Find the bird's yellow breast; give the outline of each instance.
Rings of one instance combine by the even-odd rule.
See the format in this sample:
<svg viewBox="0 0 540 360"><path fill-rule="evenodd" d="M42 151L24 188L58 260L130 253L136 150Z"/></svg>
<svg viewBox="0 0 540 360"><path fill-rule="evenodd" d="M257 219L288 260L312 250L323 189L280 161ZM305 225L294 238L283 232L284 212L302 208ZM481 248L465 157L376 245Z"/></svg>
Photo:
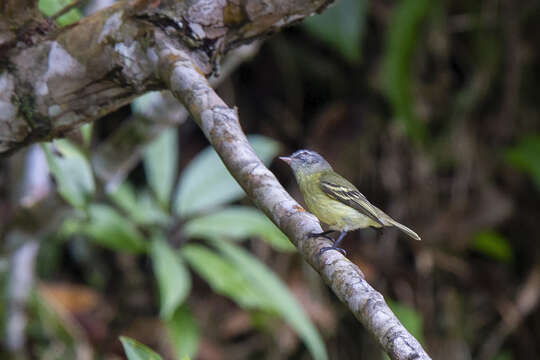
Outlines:
<svg viewBox="0 0 540 360"><path fill-rule="evenodd" d="M380 226L364 215L349 206L331 198L321 190L319 179L322 174L311 174L302 179L297 179L307 208L312 213L322 222L328 225L329 229L341 231L348 231L371 226Z"/></svg>

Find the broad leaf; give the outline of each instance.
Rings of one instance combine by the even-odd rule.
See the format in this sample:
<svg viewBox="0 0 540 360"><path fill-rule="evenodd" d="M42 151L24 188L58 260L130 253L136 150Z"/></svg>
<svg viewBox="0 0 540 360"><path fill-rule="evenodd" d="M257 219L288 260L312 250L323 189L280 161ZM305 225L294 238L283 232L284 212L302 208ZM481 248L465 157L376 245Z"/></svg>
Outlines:
<svg viewBox="0 0 540 360"><path fill-rule="evenodd" d="M243 272L238 269L236 265L227 259L204 246L192 244L189 244L182 247L182 255L198 275L205 280L216 293L229 297L241 307L248 309L261 309L269 311L273 310L273 306L245 277Z"/></svg>
<svg viewBox="0 0 540 360"><path fill-rule="evenodd" d="M410 333L414 337L422 344L423 340L422 319L421 314L417 312L414 308L400 303L399 302L389 301L388 304L393 313L394 313L401 323Z"/></svg>
<svg viewBox="0 0 540 360"><path fill-rule="evenodd" d="M393 108L395 118L403 124L408 135L415 140L423 140L426 130L424 125L415 115L413 103L411 68L414 50L420 35L420 26L433 2L429 0L404 0L397 4L390 19L389 24L382 70L383 88Z"/></svg>
<svg viewBox="0 0 540 360"><path fill-rule="evenodd" d="M499 261L508 263L512 261L514 257L512 249L507 239L502 236L498 233L494 231L484 231L479 233L474 236L473 241L471 245L473 249L487 256Z"/></svg>
<svg viewBox="0 0 540 360"><path fill-rule="evenodd" d="M137 194L131 183L125 182L116 187L113 191L108 194L118 207L128 214L131 219L138 224L147 225L166 225L170 223L171 219L168 213L165 212L156 202L155 198L145 191Z"/></svg>
<svg viewBox="0 0 540 360"><path fill-rule="evenodd" d="M299 335L304 341L314 359L319 360L328 358L324 344L318 332L294 297L287 288L275 274L253 256L242 249L232 244L225 241L213 241L213 244L240 270L252 286L256 288L272 305L274 309Z"/></svg>
<svg viewBox="0 0 540 360"><path fill-rule="evenodd" d="M242 198L245 194L241 188L230 174L213 148L208 147L196 156L184 170L180 178L176 193L174 204L175 213L182 217L186 217L191 215L209 210L229 202ZM263 136L249 136L249 141L256 153L265 164L269 164L272 159L276 156L279 150L279 144L275 141Z"/></svg>
<svg viewBox="0 0 540 360"><path fill-rule="evenodd" d="M177 171L178 157L178 140L176 127L172 127L163 131L158 138L148 145L143 153L143 162L148 182L159 202L164 208L168 208L169 201Z"/></svg>
<svg viewBox="0 0 540 360"><path fill-rule="evenodd" d="M356 62L360 59L361 53L361 44L365 26L365 22L368 6L367 0L341 0L327 9L321 14L307 18L303 23L307 30L340 52L342 56L352 63Z"/></svg>
<svg viewBox="0 0 540 360"><path fill-rule="evenodd" d="M51 16L55 14L64 8L77 0L39 0L39 8L41 12L47 16ZM82 14L77 8L73 8L63 15L57 18L57 21L60 26L65 26L74 23L82 18Z"/></svg>
<svg viewBox="0 0 540 360"><path fill-rule="evenodd" d="M197 354L200 335L199 328L193 315L186 305L183 305L177 309L172 318L166 321L167 332L169 339L173 345L177 359L195 358Z"/></svg>
<svg viewBox="0 0 540 360"><path fill-rule="evenodd" d="M97 243L101 245L112 249L137 253L145 251L147 244L143 237L133 223L110 207L105 205L98 204L94 204L89 207L89 223L79 223L78 229L72 229L73 233L75 231L83 233L88 236Z"/></svg>
<svg viewBox="0 0 540 360"><path fill-rule="evenodd" d="M514 358L511 352L507 351L503 351L494 356L493 360L513 360Z"/></svg>
<svg viewBox="0 0 540 360"><path fill-rule="evenodd" d="M504 157L507 163L524 172L531 176L537 187L540 191L540 135L526 137L521 140L518 145L505 151Z"/></svg>
<svg viewBox="0 0 540 360"><path fill-rule="evenodd" d="M88 149L90 147L91 143L93 128L93 123L87 123L83 125L80 128L81 135L83 139L85 147Z"/></svg>
<svg viewBox="0 0 540 360"><path fill-rule="evenodd" d="M183 302L189 293L191 286L191 278L180 257L174 249L169 246L162 236L155 236L152 242L151 253L150 253L153 265L154 272L158 283L161 302L161 310L160 314L162 318L170 319L176 310Z"/></svg>
<svg viewBox="0 0 540 360"><path fill-rule="evenodd" d="M188 237L209 238L214 238L225 237L236 240L241 240L251 236L259 236L277 250L284 251L294 251L295 247L290 242L286 236L261 212L255 208L249 207L233 206L211 214L195 218L191 220L185 225L184 232Z"/></svg>
<svg viewBox="0 0 540 360"><path fill-rule="evenodd" d="M133 339L121 335L120 340L121 341L128 360L162 360L162 357L146 346Z"/></svg>
<svg viewBox="0 0 540 360"><path fill-rule="evenodd" d="M58 191L61 196L74 207L79 208L85 208L95 192L95 186L92 171L88 162L84 155L77 147L66 140L58 140L51 144L43 145L42 147L45 153L49 168L55 179L58 187Z"/></svg>
<svg viewBox="0 0 540 360"><path fill-rule="evenodd" d="M421 314L417 312L414 308L400 303L392 301L388 301L388 305L392 311L396 316L399 320L402 325L409 331L409 333L421 343L424 342L423 338L422 319ZM385 354L384 354L384 359L389 360L391 359Z"/></svg>

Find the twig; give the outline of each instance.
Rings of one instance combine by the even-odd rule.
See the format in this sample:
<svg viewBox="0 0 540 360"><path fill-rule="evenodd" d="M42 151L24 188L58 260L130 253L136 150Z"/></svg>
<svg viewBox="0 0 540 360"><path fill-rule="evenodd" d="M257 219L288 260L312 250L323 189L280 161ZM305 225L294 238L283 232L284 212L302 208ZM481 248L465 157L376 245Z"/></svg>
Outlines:
<svg viewBox="0 0 540 360"><path fill-rule="evenodd" d="M77 7L82 4L85 0L76 0L64 7L60 10L51 16L50 17L51 20L55 20L59 17L65 14L74 8Z"/></svg>
<svg viewBox="0 0 540 360"><path fill-rule="evenodd" d="M479 352L478 359L485 360L494 358L494 357L506 339L515 329L519 327L526 317L537 307L540 300L540 265L536 265L530 273L525 283L517 294L515 303L507 303L502 306L501 312L503 319L487 338Z"/></svg>
<svg viewBox="0 0 540 360"><path fill-rule="evenodd" d="M26 303L34 284L34 271L35 261L39 247L39 243L32 238L26 239L27 235L20 233L12 235L18 237L24 237L25 241L13 254L11 258L11 267L7 292L7 307L5 343L6 347L10 352L15 353L23 351L26 340L25 334L27 321L26 307Z"/></svg>
<svg viewBox="0 0 540 360"><path fill-rule="evenodd" d="M169 43L164 34L156 33L156 40L159 62L156 66L156 70L176 97L184 104L217 152L230 172L254 202L289 238L298 249L300 253L323 278L336 294L349 308L357 318L374 337L390 357L395 360L430 359L419 343L403 326L388 307L382 296L367 283L360 269L338 252L325 252L321 257L316 256L322 247L329 245L327 240L309 238L308 234L322 231L318 221L308 213L288 194L275 177L258 158L249 144L241 128L236 109L229 108L210 86L207 80L190 61L188 56Z"/></svg>

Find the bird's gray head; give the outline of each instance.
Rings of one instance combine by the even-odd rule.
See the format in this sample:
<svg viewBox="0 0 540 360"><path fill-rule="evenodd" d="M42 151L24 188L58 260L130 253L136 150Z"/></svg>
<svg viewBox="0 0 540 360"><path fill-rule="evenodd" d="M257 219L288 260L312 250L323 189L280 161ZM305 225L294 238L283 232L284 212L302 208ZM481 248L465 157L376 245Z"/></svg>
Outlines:
<svg viewBox="0 0 540 360"><path fill-rule="evenodd" d="M280 157L280 159L286 162L293 170L295 174L301 173L307 175L318 172L332 169L329 163L321 156L317 153L310 150L303 149L297 151L288 157Z"/></svg>

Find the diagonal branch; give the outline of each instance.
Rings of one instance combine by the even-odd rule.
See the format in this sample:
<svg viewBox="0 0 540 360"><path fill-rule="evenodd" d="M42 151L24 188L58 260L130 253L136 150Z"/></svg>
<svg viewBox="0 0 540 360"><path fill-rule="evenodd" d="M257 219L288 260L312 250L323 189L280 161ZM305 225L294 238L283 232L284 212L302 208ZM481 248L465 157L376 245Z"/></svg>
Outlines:
<svg viewBox="0 0 540 360"><path fill-rule="evenodd" d="M307 212L288 194L275 177L263 164L250 146L240 126L237 110L228 107L214 91L206 79L191 62L189 56L170 43L165 35L156 34L159 75L173 93L187 108L219 155L230 172L254 202L289 238L301 254L322 277L340 299L344 302L357 318L375 338L392 359L430 359L419 343L403 326L388 307L382 296L367 283L360 269L338 252L326 252L320 257L316 256L321 248L329 245L328 240L308 238L308 234L322 231L317 219Z"/></svg>

